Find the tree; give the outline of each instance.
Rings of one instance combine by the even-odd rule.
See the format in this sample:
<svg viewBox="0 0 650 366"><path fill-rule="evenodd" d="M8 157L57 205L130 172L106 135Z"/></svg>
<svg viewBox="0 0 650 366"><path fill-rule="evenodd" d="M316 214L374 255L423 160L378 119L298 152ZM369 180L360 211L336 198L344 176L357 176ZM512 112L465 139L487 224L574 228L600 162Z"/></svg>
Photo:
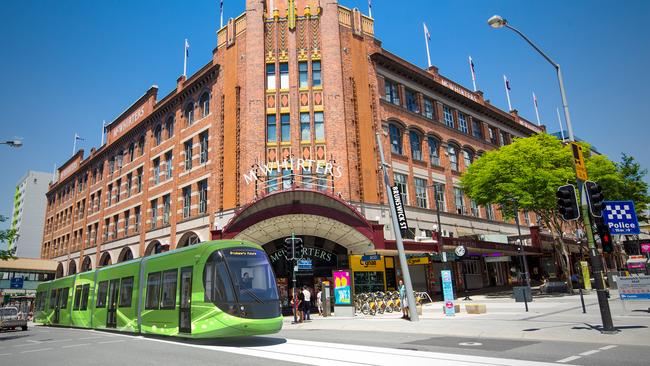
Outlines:
<svg viewBox="0 0 650 366"><path fill-rule="evenodd" d="M6 230L0 230L0 243L7 244L12 243L16 237L16 229L8 229ZM6 260L14 258L13 251L10 249L4 250L0 249L0 260ZM5 222L7 219L7 217L0 215L0 222Z"/></svg>
<svg viewBox="0 0 650 366"><path fill-rule="evenodd" d="M563 230L567 227L556 212L556 192L558 187L565 184L575 182L575 176L571 150L555 137L547 134L538 134L530 137L515 139L513 143L496 150L488 152L470 166L460 180L466 194L480 205L495 204L506 206L508 201L515 197L519 208L536 214L553 235L557 262L566 276L570 275L569 262L569 254L563 239ZM507 209L503 211L507 214L512 215Z"/></svg>
<svg viewBox="0 0 650 366"><path fill-rule="evenodd" d="M643 179L647 174L647 169L641 169L640 163L636 162L634 157L627 155L624 152L621 157L621 162L617 164L617 169L622 181L622 186L620 189L620 196L615 199L634 201L637 214L639 221L645 221L649 219L645 215L650 203L650 197L648 194L648 185ZM604 196L608 199L611 198Z"/></svg>

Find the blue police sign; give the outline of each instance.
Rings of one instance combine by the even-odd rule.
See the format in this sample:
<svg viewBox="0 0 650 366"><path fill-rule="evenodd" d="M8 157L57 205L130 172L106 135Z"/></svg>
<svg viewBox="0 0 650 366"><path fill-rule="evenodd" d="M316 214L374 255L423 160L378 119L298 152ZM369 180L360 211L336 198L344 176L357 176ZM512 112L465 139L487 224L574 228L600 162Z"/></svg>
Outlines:
<svg viewBox="0 0 650 366"><path fill-rule="evenodd" d="M15 277L10 280L10 289L22 289L24 284L24 279L21 277Z"/></svg>
<svg viewBox="0 0 650 366"><path fill-rule="evenodd" d="M633 201L605 201L604 204L603 217L606 224L609 229L611 234L623 235L632 234L640 234L640 229L635 210Z"/></svg>

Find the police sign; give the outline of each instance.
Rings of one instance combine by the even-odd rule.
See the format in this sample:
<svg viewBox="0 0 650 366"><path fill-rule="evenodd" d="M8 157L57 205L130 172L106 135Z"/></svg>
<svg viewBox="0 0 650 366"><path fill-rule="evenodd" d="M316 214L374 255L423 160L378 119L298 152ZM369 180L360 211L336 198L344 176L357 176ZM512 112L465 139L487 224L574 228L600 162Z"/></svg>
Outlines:
<svg viewBox="0 0 650 366"><path fill-rule="evenodd" d="M640 229L635 210L633 201L605 201L604 204L603 217L607 226L609 229L611 234L623 235L632 234L640 234Z"/></svg>

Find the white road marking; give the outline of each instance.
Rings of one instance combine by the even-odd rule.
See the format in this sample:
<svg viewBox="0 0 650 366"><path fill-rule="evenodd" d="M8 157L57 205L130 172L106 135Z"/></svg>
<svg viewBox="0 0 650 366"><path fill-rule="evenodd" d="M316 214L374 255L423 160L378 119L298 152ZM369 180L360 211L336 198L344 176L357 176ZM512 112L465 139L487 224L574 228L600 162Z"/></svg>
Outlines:
<svg viewBox="0 0 650 366"><path fill-rule="evenodd" d="M4 356L11 355L11 353L2 353L4 354L0 354L0 356Z"/></svg>
<svg viewBox="0 0 650 366"><path fill-rule="evenodd" d="M618 347L617 345L609 345L599 348L601 350L608 350Z"/></svg>
<svg viewBox="0 0 650 366"><path fill-rule="evenodd" d="M589 351L588 351L578 354L582 356L587 356L600 352L600 350L591 350Z"/></svg>
<svg viewBox="0 0 650 366"><path fill-rule="evenodd" d="M83 343L79 344L74 344L60 347L63 348L70 348L74 347L87 346L91 344L88 343Z"/></svg>
<svg viewBox="0 0 650 366"><path fill-rule="evenodd" d="M483 344L479 342L462 342L458 344L461 346L480 346Z"/></svg>
<svg viewBox="0 0 650 366"><path fill-rule="evenodd" d="M124 340L110 340L112 341L108 341L96 342L99 344L104 344L113 343L124 342Z"/></svg>
<svg viewBox="0 0 650 366"><path fill-rule="evenodd" d="M96 339L105 338L101 336L93 336L91 337L86 337L78 338L78 340L83 340Z"/></svg>
<svg viewBox="0 0 650 366"><path fill-rule="evenodd" d="M37 343L41 343L41 341L27 340L27 342Z"/></svg>
<svg viewBox="0 0 650 366"><path fill-rule="evenodd" d="M565 363L573 361L581 358L581 356L571 356L557 361L555 362L561 363Z"/></svg>
<svg viewBox="0 0 650 366"><path fill-rule="evenodd" d="M42 348L44 349L29 350L20 352L21 354L28 353L38 352L50 350L54 349L52 348Z"/></svg>

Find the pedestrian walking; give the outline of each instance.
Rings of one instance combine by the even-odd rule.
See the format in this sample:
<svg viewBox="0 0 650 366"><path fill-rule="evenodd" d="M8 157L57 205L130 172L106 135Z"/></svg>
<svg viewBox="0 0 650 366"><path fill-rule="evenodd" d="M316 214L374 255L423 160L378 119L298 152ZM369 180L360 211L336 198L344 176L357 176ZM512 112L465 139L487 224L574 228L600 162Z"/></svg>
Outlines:
<svg viewBox="0 0 650 366"><path fill-rule="evenodd" d="M304 316L305 320L311 320L310 318L311 298L311 293L306 285L302 287L304 288L303 289L302 293L304 297L303 308Z"/></svg>
<svg viewBox="0 0 650 366"><path fill-rule="evenodd" d="M399 290L400 303L402 308L402 312L403 314L402 319L405 319L410 320L408 304L408 299L406 295L406 291L405 286L402 280L399 280L398 290Z"/></svg>
<svg viewBox="0 0 650 366"><path fill-rule="evenodd" d="M304 313L303 308L304 310L305 297L303 292L299 291L296 305L296 309L298 314L299 321L301 324L304 320Z"/></svg>
<svg viewBox="0 0 650 366"><path fill-rule="evenodd" d="M320 316L323 316L323 312L322 295L322 289L319 287L318 289L316 302L317 302L318 311Z"/></svg>

